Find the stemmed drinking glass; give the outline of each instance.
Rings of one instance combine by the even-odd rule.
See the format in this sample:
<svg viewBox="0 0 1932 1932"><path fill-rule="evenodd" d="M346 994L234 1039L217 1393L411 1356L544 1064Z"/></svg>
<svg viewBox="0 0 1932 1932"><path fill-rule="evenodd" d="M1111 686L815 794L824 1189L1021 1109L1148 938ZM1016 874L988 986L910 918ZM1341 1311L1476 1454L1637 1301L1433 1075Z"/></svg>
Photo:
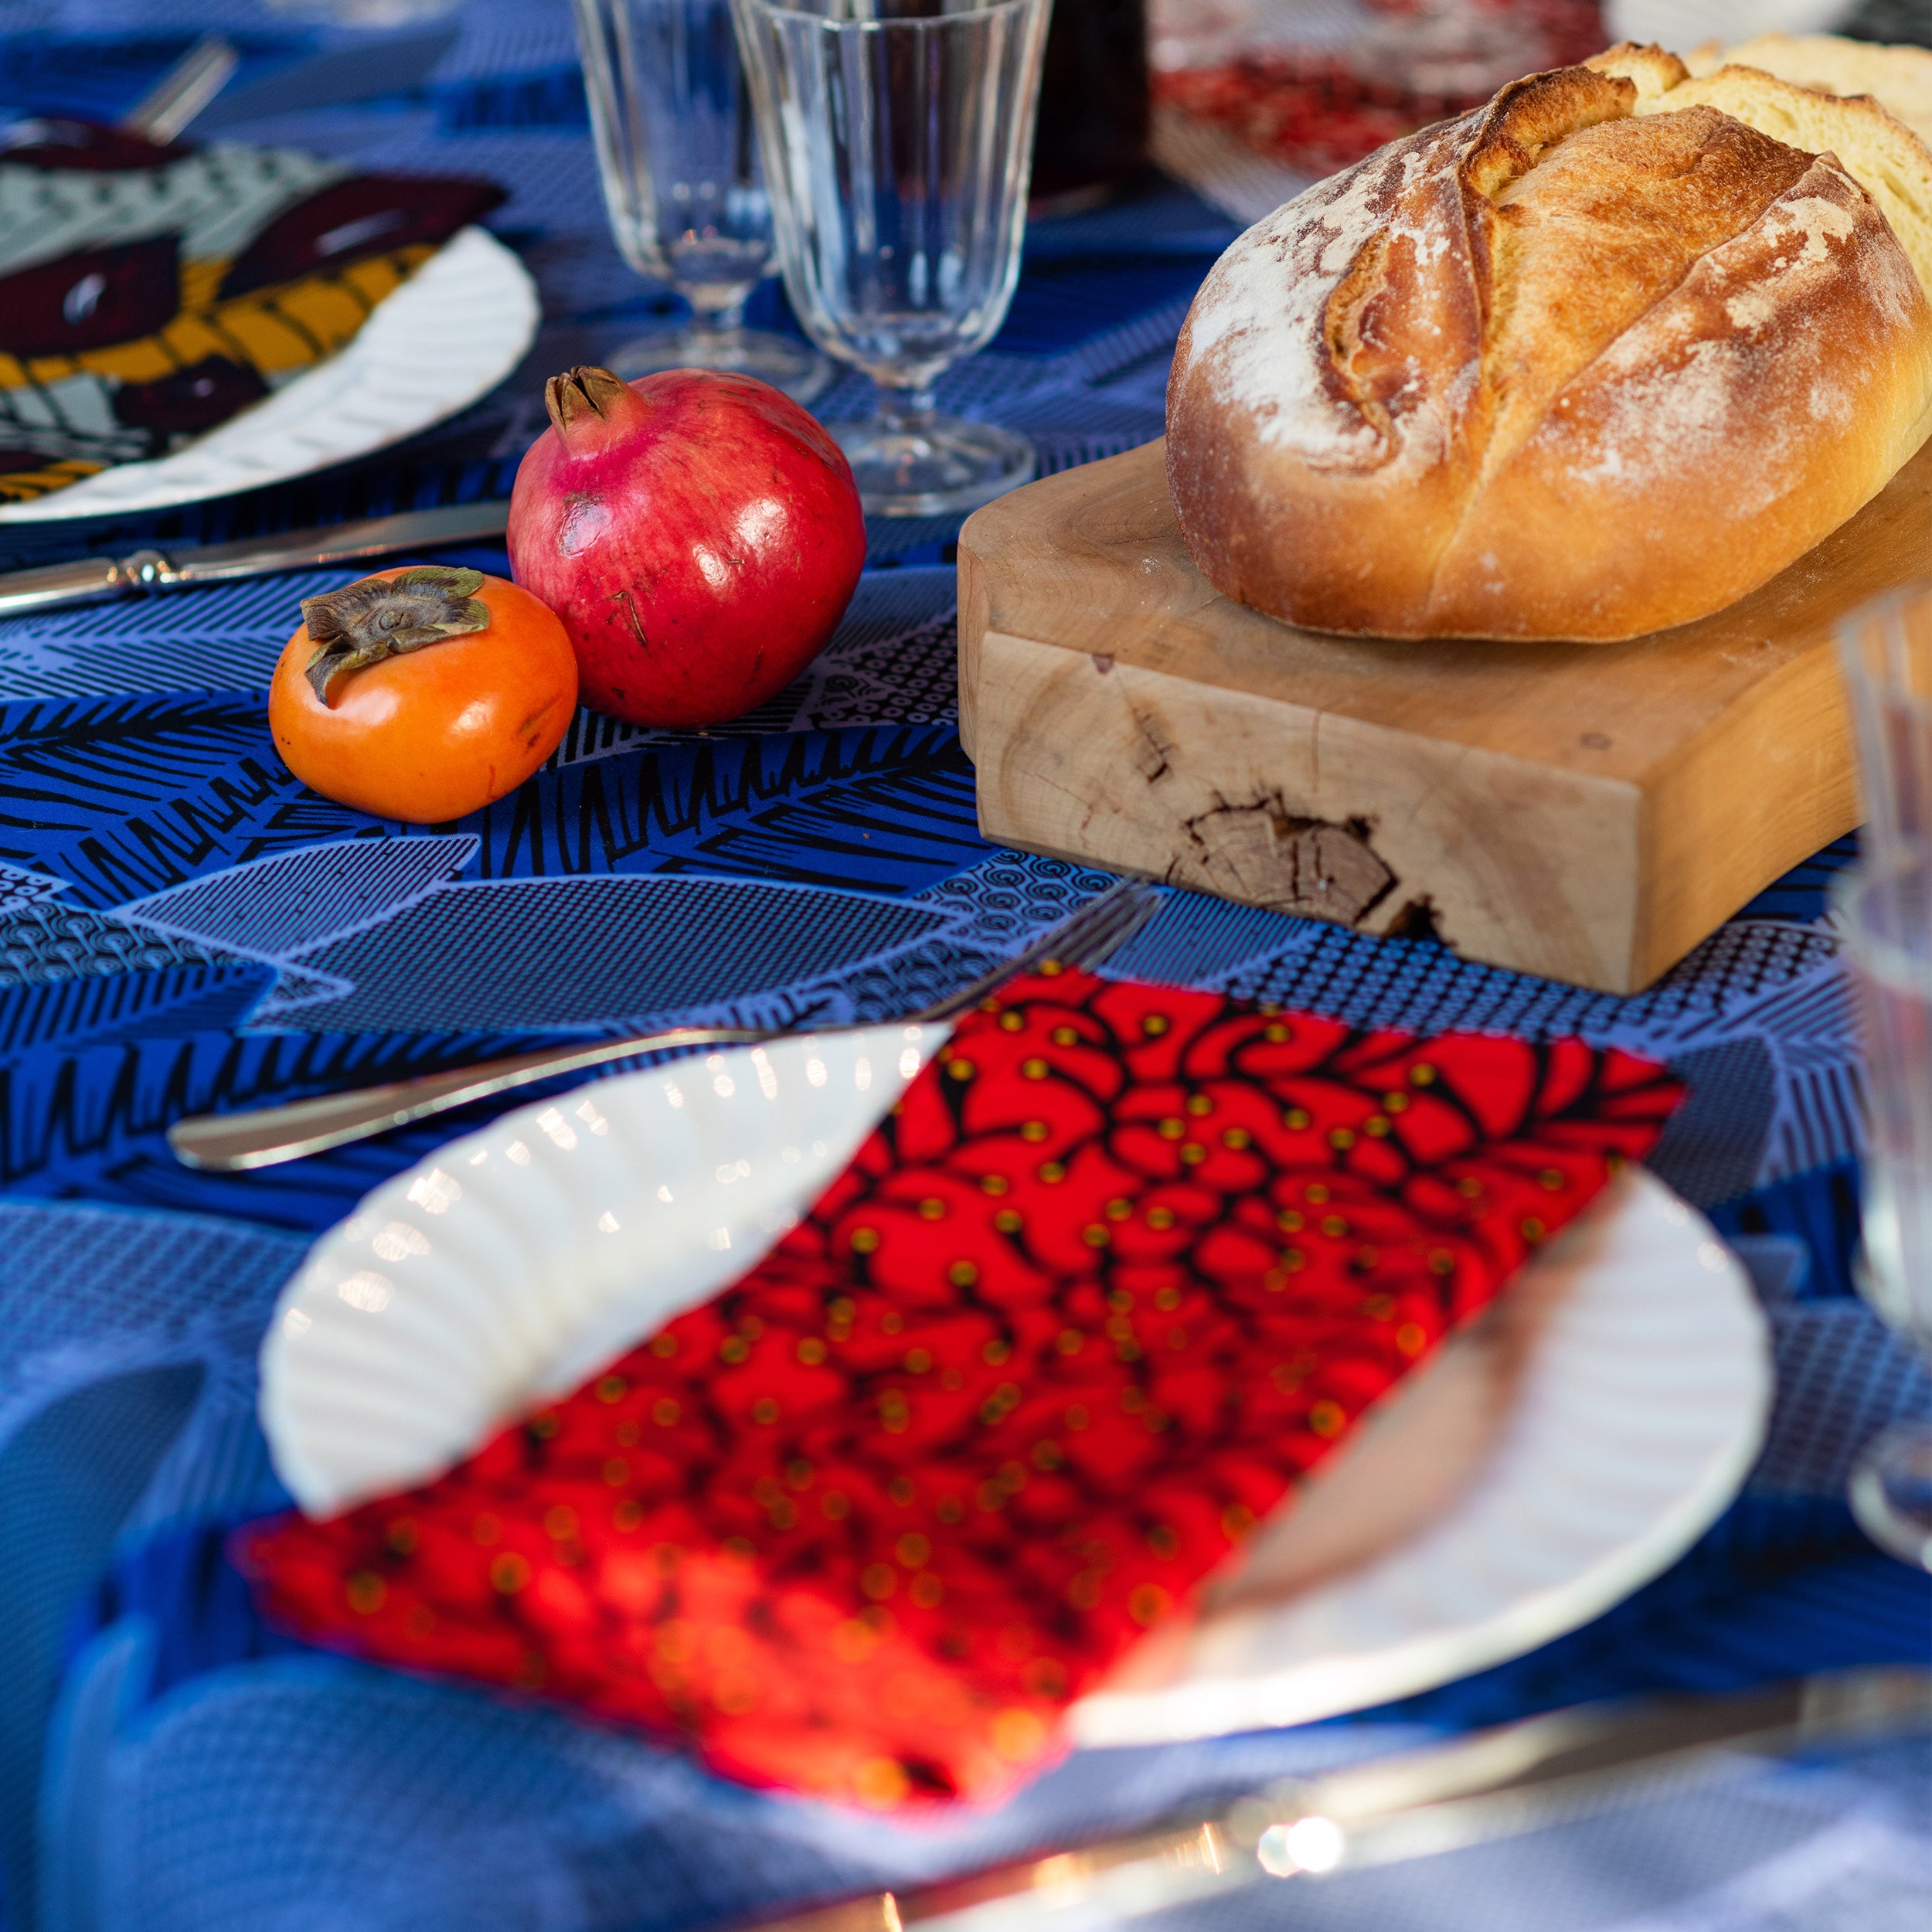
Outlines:
<svg viewBox="0 0 1932 1932"><path fill-rule="evenodd" d="M691 320L683 329L659 331L625 345L609 359L611 368L626 379L682 366L750 373L807 402L831 380L832 366L808 345L776 332L747 329L741 319L747 298L772 267L771 216L727 0L573 0L600 173L614 238L624 260L639 274L668 282L690 304Z"/></svg>
<svg viewBox="0 0 1932 1932"><path fill-rule="evenodd" d="M1866 824L1862 866L1842 883L1835 909L1857 986L1869 1057L1869 1141L1865 1168L1859 1287L1886 1321L1932 1352L1932 587L1923 586L1881 599L1852 614L1840 628L1839 644L1859 741ZM1848 1492L1855 1516L1872 1539L1900 1557L1932 1570L1932 1418L1892 1427L1865 1448L1853 1470Z"/></svg>
<svg viewBox="0 0 1932 1932"><path fill-rule="evenodd" d="M828 425L850 458L867 509L880 514L931 515L967 509L989 500L1034 473L1035 453L1027 440L995 426L939 415L932 386L949 365L985 345L1004 321L1018 275L1048 0L733 0L741 49L755 101L782 272L794 308L808 335L830 355L866 371L879 386L879 407L871 421Z"/></svg>

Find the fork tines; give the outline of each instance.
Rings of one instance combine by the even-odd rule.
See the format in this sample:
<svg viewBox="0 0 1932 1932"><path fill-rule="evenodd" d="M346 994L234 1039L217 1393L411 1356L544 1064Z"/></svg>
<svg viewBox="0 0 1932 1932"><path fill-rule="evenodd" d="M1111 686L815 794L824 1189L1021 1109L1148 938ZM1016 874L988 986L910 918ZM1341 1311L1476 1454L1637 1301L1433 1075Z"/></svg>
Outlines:
<svg viewBox="0 0 1932 1932"><path fill-rule="evenodd" d="M1018 954L926 1010L920 1018L934 1021L951 1018L969 1009L998 986L1050 961L1076 970L1090 970L1107 957L1148 921L1162 903L1158 890L1143 882L1121 879L1035 938Z"/></svg>

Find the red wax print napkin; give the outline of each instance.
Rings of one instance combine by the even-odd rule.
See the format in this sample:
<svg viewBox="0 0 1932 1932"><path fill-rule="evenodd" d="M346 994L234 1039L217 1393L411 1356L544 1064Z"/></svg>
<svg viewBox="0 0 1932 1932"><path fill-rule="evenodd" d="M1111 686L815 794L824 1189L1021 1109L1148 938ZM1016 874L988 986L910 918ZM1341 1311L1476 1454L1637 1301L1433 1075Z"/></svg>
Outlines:
<svg viewBox="0 0 1932 1932"><path fill-rule="evenodd" d="M1377 1032L1196 992L1043 969L970 1015L802 1223L729 1291L667 1325L564 1400L527 1416L435 1483L320 1523L288 1516L243 1532L236 1546L271 1617L308 1638L386 1662L532 1691L692 1745L712 1768L740 1779L874 1804L998 1792L1050 1753L1060 1714L1197 1586L1386 1393L1657 1135L1680 1090L1653 1064L1580 1043Z"/></svg>

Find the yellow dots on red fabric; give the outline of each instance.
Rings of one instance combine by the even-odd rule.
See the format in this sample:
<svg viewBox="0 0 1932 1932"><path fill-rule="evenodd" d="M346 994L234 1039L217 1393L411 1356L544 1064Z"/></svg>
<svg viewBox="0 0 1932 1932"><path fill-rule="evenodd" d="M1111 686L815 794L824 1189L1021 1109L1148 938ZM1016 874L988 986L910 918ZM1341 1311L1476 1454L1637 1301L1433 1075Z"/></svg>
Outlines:
<svg viewBox="0 0 1932 1932"><path fill-rule="evenodd" d="M752 1269L422 1491L317 1524L292 1520L248 1535L247 1560L278 1621L375 1659L515 1685L689 1747L722 1774L889 1808L952 1794L995 1800L1041 1760L1065 1700L1102 1680L1140 1634L1160 1627L1399 1376L1485 1302L1526 1240L1554 1234L1601 1184L1614 1158L1642 1155L1673 1093L1655 1069L1580 1046L1448 1037L1420 1044L1313 1015L1261 1014L1218 997L1065 972L1025 979L965 1019L821 1200Z"/></svg>

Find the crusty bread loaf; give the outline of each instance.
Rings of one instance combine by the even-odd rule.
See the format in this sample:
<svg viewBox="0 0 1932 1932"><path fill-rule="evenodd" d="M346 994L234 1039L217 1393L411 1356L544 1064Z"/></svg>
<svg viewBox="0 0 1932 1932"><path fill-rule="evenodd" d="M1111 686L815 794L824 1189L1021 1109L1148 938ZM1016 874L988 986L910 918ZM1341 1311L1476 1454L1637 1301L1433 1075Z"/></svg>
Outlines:
<svg viewBox="0 0 1932 1932"><path fill-rule="evenodd" d="M1617 49L1598 66L1563 69L1511 84L1485 108L1393 144L1291 202L1236 242L1202 285L1182 335L1168 388L1168 481L1188 547L1217 589L1309 628L1400 636L1616 639L1693 620L1743 596L1801 555L1874 495L1932 430L1932 308L1908 255L1872 199L1839 162L1758 131L1710 100L1666 107L1685 87L1682 65L1655 49Z"/></svg>
<svg viewBox="0 0 1932 1932"><path fill-rule="evenodd" d="M1835 36L1769 33L1723 49L1686 57L1691 73L1702 76L1726 65L1752 67L1811 89L1840 96L1869 95L1928 143L1932 141L1932 50L1914 46L1882 46Z"/></svg>

